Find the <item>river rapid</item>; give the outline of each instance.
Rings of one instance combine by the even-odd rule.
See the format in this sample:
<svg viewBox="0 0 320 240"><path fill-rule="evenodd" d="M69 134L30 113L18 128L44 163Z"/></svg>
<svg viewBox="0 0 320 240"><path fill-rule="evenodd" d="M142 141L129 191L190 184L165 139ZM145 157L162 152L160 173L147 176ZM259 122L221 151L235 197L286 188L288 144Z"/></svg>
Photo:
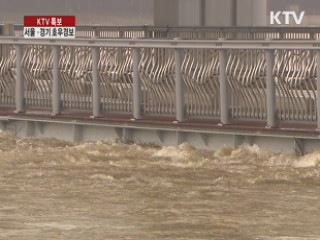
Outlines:
<svg viewBox="0 0 320 240"><path fill-rule="evenodd" d="M217 151L198 150L186 144L175 147L160 147L98 142L78 144L54 140L20 139L1 133L0 138L0 239L25 239L29 240L60 239L66 240L139 239L149 240L166 239L196 240L211 239L248 239L283 240L320 239L320 152L316 152L300 157L292 155L276 155L253 146L243 146L236 149L224 148Z"/></svg>

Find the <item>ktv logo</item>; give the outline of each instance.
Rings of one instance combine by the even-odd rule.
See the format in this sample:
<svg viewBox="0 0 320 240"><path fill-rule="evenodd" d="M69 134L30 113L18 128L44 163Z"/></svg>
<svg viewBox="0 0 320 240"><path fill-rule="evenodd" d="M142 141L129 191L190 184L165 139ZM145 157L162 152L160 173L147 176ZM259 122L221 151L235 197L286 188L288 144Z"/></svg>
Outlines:
<svg viewBox="0 0 320 240"><path fill-rule="evenodd" d="M274 12L276 11L271 11L270 14L270 24L273 25L277 24L278 25L288 25L292 23L292 21L297 25L301 25L303 21L305 15L305 11L300 12L300 14L298 14L294 11L280 11Z"/></svg>

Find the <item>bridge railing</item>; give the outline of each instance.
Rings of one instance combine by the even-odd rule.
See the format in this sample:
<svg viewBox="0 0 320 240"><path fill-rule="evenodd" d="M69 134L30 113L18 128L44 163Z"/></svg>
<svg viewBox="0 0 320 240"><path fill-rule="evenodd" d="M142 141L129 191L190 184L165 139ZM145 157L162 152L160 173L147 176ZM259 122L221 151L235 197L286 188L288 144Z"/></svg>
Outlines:
<svg viewBox="0 0 320 240"><path fill-rule="evenodd" d="M217 40L221 38L232 40L263 40L267 39L288 40L293 40L320 39L320 27L240 27L173 27L167 26L163 27L149 26L148 25L142 26L115 26L83 25L76 26L76 37L85 38L91 38L95 37L100 38L123 38L127 39L136 38L159 38L170 39L178 37L184 39L206 39ZM15 32L16 36L23 36L23 25L15 25Z"/></svg>
<svg viewBox="0 0 320 240"><path fill-rule="evenodd" d="M237 119L265 121L267 127L274 127L281 121L316 123L320 128L320 106L317 90L320 85L319 71L320 57L320 42L315 40L302 41L294 40L287 41L261 40L250 41L230 40L213 40L119 39L34 40L15 37L1 37L0 44L10 48L10 54L0 58L0 106L12 106L17 113L38 109L55 114L77 112L84 112L95 117L111 114L127 113L138 119L160 116L174 117L179 123L194 119L219 119L223 125Z"/></svg>

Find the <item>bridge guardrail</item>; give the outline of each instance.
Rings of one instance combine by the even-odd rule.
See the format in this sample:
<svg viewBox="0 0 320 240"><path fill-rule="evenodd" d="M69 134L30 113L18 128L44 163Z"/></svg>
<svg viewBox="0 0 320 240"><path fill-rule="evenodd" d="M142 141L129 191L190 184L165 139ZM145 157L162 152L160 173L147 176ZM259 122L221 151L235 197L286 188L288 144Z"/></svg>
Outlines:
<svg viewBox="0 0 320 240"><path fill-rule="evenodd" d="M70 40L38 40L15 37L0 37L0 44L10 46L10 55L0 58L0 106L13 106L18 113L33 108L45 109L53 114L74 111L84 111L95 117L111 113L127 113L138 119L154 116L174 116L179 123L192 118L220 119L222 124L226 124L233 119L240 119L266 121L266 127L275 127L280 121L311 122L320 127L320 104L317 92L320 81L320 42L315 40L289 40L285 41L273 40L254 41L234 40L222 40L136 39L94 39L78 38Z"/></svg>

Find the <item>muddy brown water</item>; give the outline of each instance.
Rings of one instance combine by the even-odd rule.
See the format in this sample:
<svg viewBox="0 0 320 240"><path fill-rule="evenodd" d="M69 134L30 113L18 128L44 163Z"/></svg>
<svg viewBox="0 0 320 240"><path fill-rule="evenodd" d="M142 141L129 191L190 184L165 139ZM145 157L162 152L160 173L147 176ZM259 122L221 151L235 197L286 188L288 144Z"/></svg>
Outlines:
<svg viewBox="0 0 320 240"><path fill-rule="evenodd" d="M67 239L85 240L90 239L181 239L185 240L220 239L276 239L283 240L320 239L320 151L301 157L290 155L275 155L253 146L244 146L237 149L224 148L217 151L209 151L197 150L186 144L175 147L154 147L101 142L77 144L54 140L20 139L1 133L0 138L0 239Z"/></svg>

